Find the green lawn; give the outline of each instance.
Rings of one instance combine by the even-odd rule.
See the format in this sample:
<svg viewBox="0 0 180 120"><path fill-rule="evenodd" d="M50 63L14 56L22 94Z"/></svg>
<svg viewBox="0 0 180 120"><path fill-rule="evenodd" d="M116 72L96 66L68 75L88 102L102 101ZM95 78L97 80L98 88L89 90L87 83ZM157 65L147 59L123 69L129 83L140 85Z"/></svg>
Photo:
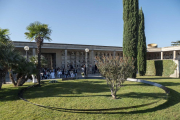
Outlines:
<svg viewBox="0 0 180 120"><path fill-rule="evenodd" d="M139 120L143 119L149 120L153 119L164 120L174 119L175 120L180 118L180 113L179 115L180 107L180 79L165 78L159 77L150 77L144 76L140 78L146 80L159 83L169 88L170 90L170 95L167 97L164 91L157 87L141 83L131 82L126 81L121 89L117 93L120 98L115 100L111 98L110 91L107 85L105 80L72 80L64 81L58 80L58 83L50 83L49 84L47 80L41 87L34 87L24 92L24 97L30 102L46 106L51 106L51 108L45 108L41 107L31 104L19 99L17 96L19 90L33 84L27 83L23 86L19 88L16 88L9 84L3 85L2 90L0 90L0 120L7 119L43 119L55 119L59 120L70 119L108 119L115 120L119 119L123 120L128 119L132 120L136 119ZM100 110L97 109L105 109L108 111ZM71 110L63 110L63 108L69 109ZM88 110L93 110L94 111L86 111Z"/></svg>

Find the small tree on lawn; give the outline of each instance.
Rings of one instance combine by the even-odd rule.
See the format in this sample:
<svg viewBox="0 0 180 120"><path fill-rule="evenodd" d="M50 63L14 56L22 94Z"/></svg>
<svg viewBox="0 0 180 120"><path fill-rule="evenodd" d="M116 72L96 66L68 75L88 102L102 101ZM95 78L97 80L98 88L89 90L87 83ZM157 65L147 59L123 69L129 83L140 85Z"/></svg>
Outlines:
<svg viewBox="0 0 180 120"><path fill-rule="evenodd" d="M117 98L116 95L117 92L121 87L124 82L133 71L134 69L134 61L136 61L129 58L123 58L115 57L109 56L111 57L105 57L103 56L102 58L96 57L97 62L96 64L102 76L106 78L107 84L109 85L112 97L115 99Z"/></svg>
<svg viewBox="0 0 180 120"><path fill-rule="evenodd" d="M32 79L31 75L36 73L37 71L36 67L35 67L34 63L30 62L28 62L25 58L21 56L19 60L16 65L11 67L10 69L9 67L9 75L10 79L15 87L22 86L28 79ZM16 76L13 75L13 70L16 74Z"/></svg>

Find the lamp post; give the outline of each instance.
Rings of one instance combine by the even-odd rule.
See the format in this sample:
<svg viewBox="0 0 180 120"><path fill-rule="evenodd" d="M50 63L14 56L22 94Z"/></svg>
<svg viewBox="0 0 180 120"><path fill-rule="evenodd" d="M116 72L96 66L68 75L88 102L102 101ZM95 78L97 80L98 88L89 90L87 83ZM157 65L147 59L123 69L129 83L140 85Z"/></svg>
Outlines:
<svg viewBox="0 0 180 120"><path fill-rule="evenodd" d="M88 67L87 58L87 54L89 51L89 49L87 48L85 49L86 55L86 72L85 70L86 74L86 77L88 77Z"/></svg>
<svg viewBox="0 0 180 120"><path fill-rule="evenodd" d="M28 56L27 51L29 50L29 46L25 46L24 49L26 52L26 59L28 62Z"/></svg>

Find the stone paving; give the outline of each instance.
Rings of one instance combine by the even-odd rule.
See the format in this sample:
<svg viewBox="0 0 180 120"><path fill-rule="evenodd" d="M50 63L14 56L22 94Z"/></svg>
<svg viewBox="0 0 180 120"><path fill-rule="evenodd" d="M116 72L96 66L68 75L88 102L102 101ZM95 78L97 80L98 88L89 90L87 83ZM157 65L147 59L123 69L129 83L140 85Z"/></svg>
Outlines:
<svg viewBox="0 0 180 120"><path fill-rule="evenodd" d="M96 73L94 74L88 74L88 75L89 78L94 77L98 77L96 78L101 77L100 73ZM11 83L10 78L9 80L9 75L7 73L6 78L6 83ZM81 73L78 73L77 78L82 78ZM29 79L27 82L31 82L33 81ZM62 78L58 78L57 75L55 79L60 79ZM46 80L48 79L44 79L42 80Z"/></svg>

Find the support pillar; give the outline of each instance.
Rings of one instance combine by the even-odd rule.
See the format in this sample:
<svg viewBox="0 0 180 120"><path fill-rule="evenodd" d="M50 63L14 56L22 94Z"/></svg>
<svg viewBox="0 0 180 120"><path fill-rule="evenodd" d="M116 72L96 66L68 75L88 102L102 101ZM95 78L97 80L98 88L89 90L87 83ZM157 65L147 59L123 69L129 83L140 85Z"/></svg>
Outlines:
<svg viewBox="0 0 180 120"><path fill-rule="evenodd" d="M85 73L86 71L86 75L84 76L88 77L88 52L85 52L85 61L86 65L85 63L86 69Z"/></svg>
<svg viewBox="0 0 180 120"><path fill-rule="evenodd" d="M163 60L163 52L161 52L161 60Z"/></svg>
<svg viewBox="0 0 180 120"><path fill-rule="evenodd" d="M36 49L34 47L32 50L33 56L37 55L36 54Z"/></svg>
<svg viewBox="0 0 180 120"><path fill-rule="evenodd" d="M92 49L91 54L91 63L93 68L95 63L94 64L94 59L95 55L94 57L94 51Z"/></svg>
<svg viewBox="0 0 180 120"><path fill-rule="evenodd" d="M114 58L116 55L116 51L114 49L113 56Z"/></svg>
<svg viewBox="0 0 180 120"><path fill-rule="evenodd" d="M175 61L176 57L176 51L173 51L173 58Z"/></svg>
<svg viewBox="0 0 180 120"><path fill-rule="evenodd" d="M64 58L65 62L64 60L65 64L65 68L67 71L67 48L65 51L65 60Z"/></svg>

